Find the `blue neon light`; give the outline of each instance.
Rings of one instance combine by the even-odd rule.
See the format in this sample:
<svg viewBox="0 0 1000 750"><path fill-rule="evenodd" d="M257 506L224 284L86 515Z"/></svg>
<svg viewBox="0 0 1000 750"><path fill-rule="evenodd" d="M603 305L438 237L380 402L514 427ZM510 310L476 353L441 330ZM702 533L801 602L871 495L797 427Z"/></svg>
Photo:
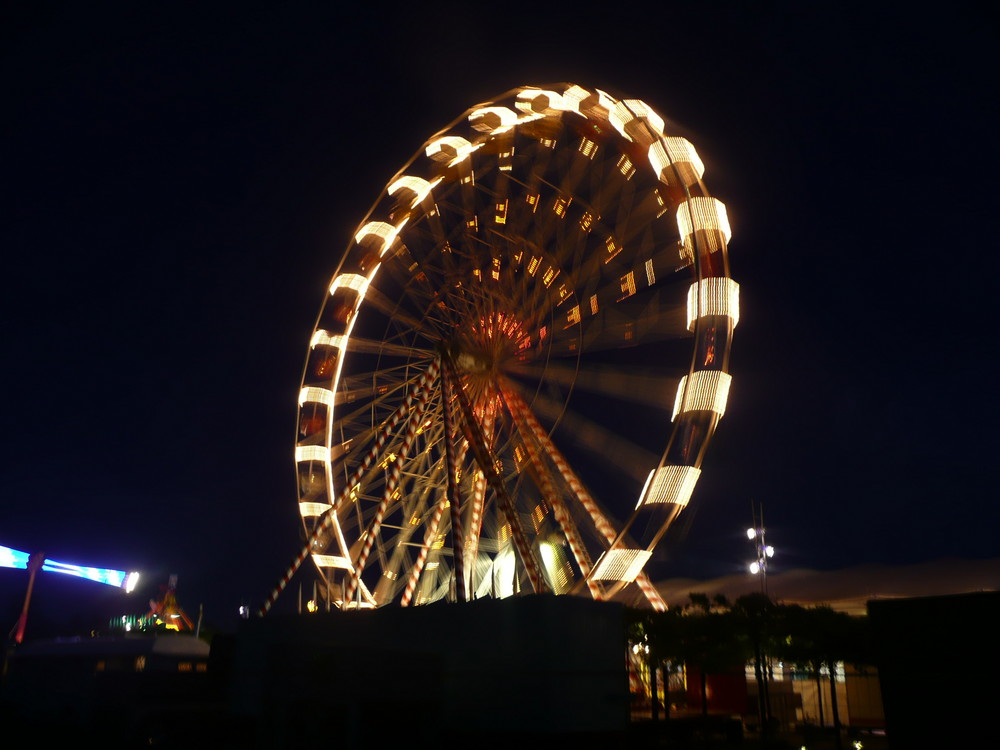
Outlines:
<svg viewBox="0 0 1000 750"><path fill-rule="evenodd" d="M66 574L117 587L123 587L126 580L126 572L117 570L96 568L63 563L50 559L46 559L41 569L45 571ZM30 554L7 547L0 546L0 567L7 567L27 570Z"/></svg>

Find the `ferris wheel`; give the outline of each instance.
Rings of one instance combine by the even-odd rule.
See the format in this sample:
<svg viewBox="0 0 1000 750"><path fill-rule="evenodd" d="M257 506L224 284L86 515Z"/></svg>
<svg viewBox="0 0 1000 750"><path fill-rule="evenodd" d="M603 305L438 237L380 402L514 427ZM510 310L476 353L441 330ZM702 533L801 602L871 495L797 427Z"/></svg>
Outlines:
<svg viewBox="0 0 1000 750"><path fill-rule="evenodd" d="M312 558L327 607L363 608L543 592L580 594L600 599L643 595L656 609L664 605L643 569L666 530L691 499L708 442L725 410L731 379L727 372L731 337L738 320L738 286L729 276L727 245L730 233L725 207L704 190L702 162L687 139L666 134L664 120L643 102L562 83L548 88L522 87L470 110L429 140L389 183L357 230L334 275L311 338L300 391L295 459L305 546L261 610L266 612L302 562Z"/></svg>

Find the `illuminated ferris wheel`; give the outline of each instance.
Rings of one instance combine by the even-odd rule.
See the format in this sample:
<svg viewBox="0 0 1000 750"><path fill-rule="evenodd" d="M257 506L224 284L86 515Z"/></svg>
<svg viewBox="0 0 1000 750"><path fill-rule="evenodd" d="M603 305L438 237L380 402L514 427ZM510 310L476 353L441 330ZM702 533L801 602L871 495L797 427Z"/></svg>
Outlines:
<svg viewBox="0 0 1000 750"><path fill-rule="evenodd" d="M573 593L600 599L641 594L657 609L664 605L643 569L664 532L691 499L706 447L726 406L730 383L727 354L738 317L738 285L729 278L727 247L730 231L724 206L703 188L703 164L687 139L666 134L664 121L643 102L564 84L546 88L522 87L469 111L429 140L388 185L360 226L334 275L312 336L301 387L295 460L306 545L264 607L266 611L302 561L312 558L327 606L367 608L536 592Z"/></svg>

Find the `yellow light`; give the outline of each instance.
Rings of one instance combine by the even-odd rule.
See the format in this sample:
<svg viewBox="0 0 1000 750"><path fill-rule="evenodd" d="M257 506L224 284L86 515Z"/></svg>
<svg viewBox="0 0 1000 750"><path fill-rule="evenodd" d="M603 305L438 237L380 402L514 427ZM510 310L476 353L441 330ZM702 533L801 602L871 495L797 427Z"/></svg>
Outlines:
<svg viewBox="0 0 1000 750"><path fill-rule="evenodd" d="M651 556L651 552L643 550L618 548L606 551L594 569L592 576L595 580L607 580L627 582L632 582L641 571L645 564Z"/></svg>
<svg viewBox="0 0 1000 750"><path fill-rule="evenodd" d="M724 249L725 245L731 238L732 233L729 223L725 205L716 199L708 197L692 197L677 208L677 224L684 248L690 252L694 245L692 238L697 232L705 250L709 253Z"/></svg>
<svg viewBox="0 0 1000 750"><path fill-rule="evenodd" d="M322 568L326 568L348 570L352 570L353 568L350 561L345 556L337 555L313 554L311 557L316 566Z"/></svg>
<svg viewBox="0 0 1000 750"><path fill-rule="evenodd" d="M586 138L583 138L578 148L579 152L583 154L586 157L592 159L598 150L598 145L594 142Z"/></svg>
<svg viewBox="0 0 1000 750"><path fill-rule="evenodd" d="M517 94L517 99L515 106L518 110L528 115L534 115L551 116L558 115L572 107L571 103L564 100L563 96L553 91L529 88L521 91Z"/></svg>
<svg viewBox="0 0 1000 750"><path fill-rule="evenodd" d="M618 298L619 302L630 296L634 295L636 292L636 286L634 274L634 271L629 271L628 273L620 278L620 289L623 295Z"/></svg>
<svg viewBox="0 0 1000 750"><path fill-rule="evenodd" d="M739 321L739 284L727 277L711 277L692 284L688 291L687 302L688 330L693 332L697 319L709 316L725 316L730 318L734 329Z"/></svg>
<svg viewBox="0 0 1000 750"><path fill-rule="evenodd" d="M706 370L696 372L682 378L677 389L672 420L676 420L677 416L692 411L713 411L721 417L724 413L732 380L730 374L719 371Z"/></svg>
<svg viewBox="0 0 1000 750"><path fill-rule="evenodd" d="M609 119L612 125L622 136L631 141L635 141L643 146L647 146L663 135L664 125L663 119L645 103L640 100L631 99L618 102L609 113Z"/></svg>
<svg viewBox="0 0 1000 750"><path fill-rule="evenodd" d="M443 178L437 178L430 182L422 178L411 176L401 176L388 186L387 191L391 196L402 190L407 190L413 193L413 198L409 206L412 208L421 203L441 181Z"/></svg>
<svg viewBox="0 0 1000 750"><path fill-rule="evenodd" d="M645 505L670 503L685 506L689 503L692 494L701 472L698 468L690 466L666 465L658 469L655 473L651 472L648 493L645 493Z"/></svg>
<svg viewBox="0 0 1000 750"><path fill-rule="evenodd" d="M468 121L476 131L498 135L508 131L518 122L518 114L506 107L483 107L473 110L468 117Z"/></svg>
<svg viewBox="0 0 1000 750"><path fill-rule="evenodd" d="M322 345L343 350L346 346L348 337L345 335L331 335L326 331L321 329L317 329L312 336L310 343L311 348Z"/></svg>
<svg viewBox="0 0 1000 750"><path fill-rule="evenodd" d="M605 265L609 262L621 252L622 248L615 241L613 237L607 237L605 241L606 248L608 255L604 261Z"/></svg>
<svg viewBox="0 0 1000 750"><path fill-rule="evenodd" d="M667 137L654 141L650 146L648 152L648 159L659 179L666 184L684 186L695 185L704 173L704 165L691 143L684 138L676 137Z"/></svg>
<svg viewBox="0 0 1000 750"><path fill-rule="evenodd" d="M299 407L306 403L318 403L329 407L334 405L334 393L328 389L316 387L305 387L300 390L298 402Z"/></svg>
<svg viewBox="0 0 1000 750"><path fill-rule="evenodd" d="M346 288L357 292L359 297L363 297L367 289L369 282L367 277L357 274L346 273L338 275L332 282L329 291L332 296L339 288Z"/></svg>
<svg viewBox="0 0 1000 750"><path fill-rule="evenodd" d="M497 224L505 224L508 205L508 201L506 200L496 204L496 215L495 220Z"/></svg>
<svg viewBox="0 0 1000 750"><path fill-rule="evenodd" d="M355 236L355 240L359 245L370 238L374 238L379 248L379 257L384 256L392 247L398 234L406 223L408 219L403 219L399 226L394 226L385 222L370 222L361 227Z"/></svg>
<svg viewBox="0 0 1000 750"><path fill-rule="evenodd" d="M457 136L443 136L428 143L425 149L425 155L437 162L447 162L452 165L467 158L475 149L469 141Z"/></svg>
<svg viewBox="0 0 1000 750"><path fill-rule="evenodd" d="M300 515L303 517L317 517L322 515L333 506L327 503L307 501L299 502Z"/></svg>
<svg viewBox="0 0 1000 750"><path fill-rule="evenodd" d="M297 446L295 449L295 459L296 463L307 461L312 461L329 462L329 451L325 446L313 445Z"/></svg>

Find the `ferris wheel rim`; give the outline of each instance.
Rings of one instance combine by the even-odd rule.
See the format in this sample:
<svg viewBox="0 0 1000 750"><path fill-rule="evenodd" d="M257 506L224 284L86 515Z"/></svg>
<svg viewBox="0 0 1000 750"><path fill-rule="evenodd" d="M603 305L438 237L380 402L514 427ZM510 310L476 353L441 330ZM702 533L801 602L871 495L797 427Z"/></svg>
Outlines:
<svg viewBox="0 0 1000 750"><path fill-rule="evenodd" d="M449 136L458 126L467 124L475 113L490 109L492 102L487 105L480 105L469 110L457 119L450 125L437 133L425 143L423 148L414 155L394 177L375 201L359 228L358 232L339 262L330 287L330 297L326 298L328 303L333 296L336 289L351 288L355 291L360 291L354 313L358 313L363 303L365 291L374 284L376 274L382 264L382 260L396 241L403 228L404 227L383 221L374 222L370 219L381 217L375 216L380 206L384 205L388 197L395 192L392 187L396 186L396 192L413 188L414 184L419 189L423 187L420 183L415 181L403 188L399 187L401 181L408 177L407 173L420 159L422 155L429 153L430 144L440 143L446 138L457 138L465 141L466 146L456 141L448 144L458 155L453 157L460 162L461 155L459 151L464 148L469 151L465 158L472 154L477 148L490 141L490 136L501 127L505 127L504 118L510 118L501 111L490 111L490 115L495 117L500 123L492 132L482 131L487 133L480 142L463 139L459 136ZM614 99L603 92L587 90L564 84L561 94L553 89L542 89L531 87L522 87L512 90L497 98L496 102L507 101L513 99L517 102L526 103L527 107L522 109L526 114L525 121L531 122L534 108L539 106L538 100L544 98L543 108L548 107L556 100L550 95L569 97L568 92L573 91L578 100L576 114L583 114L578 110L582 100L580 92L592 98L596 98L601 105L618 107L623 101ZM699 264L702 260L703 250L698 246L706 241L699 233L703 231L702 227L697 226L695 207L692 203L693 198L701 199L707 197L707 193L700 184L700 173L697 177L697 192L702 192L706 195L692 195L691 185L684 184L683 188L687 207L688 221L694 228L691 233L691 244L692 264L698 277L698 292L695 300L695 304L700 312L702 302L700 297L702 281ZM357 273L353 273L350 267L352 249L360 247L363 241L374 236L376 241L381 238L383 244L373 268L367 277ZM340 334L343 338L341 342L342 349L335 366L336 370L331 380L331 385L328 390L330 395L321 397L330 399L327 405L331 414L336 414L335 404L342 390L342 369L345 359L350 348L350 341L354 326L358 319L358 315L354 314L350 319L347 326L346 335ZM688 379L684 380L678 390L677 401L681 407L675 406L675 420L680 408L682 417L686 412L682 410L687 406L692 406L688 402L689 390L696 391L701 385L695 385L695 381L710 380L710 377L698 377L697 373L706 372L719 373L713 378L717 381L723 380L728 389L728 381L723 376L728 376L724 367L717 370L697 370L694 361L688 370ZM620 540L624 538L636 515L642 510L645 498L649 496L650 484L655 474L658 478L665 465L666 457L670 444L664 452L664 456L650 474L650 480L648 480L631 518L616 534L616 541L610 543L609 549L613 550ZM625 114L620 116L619 121L623 117L634 116L632 120L627 122L619 128L622 136L628 138L627 126L635 120L642 119L644 127L648 128L651 120L652 110L644 111L641 118L636 114L644 105L641 101L636 104L624 105ZM378 603L362 579L363 570L358 570L356 576L352 575L352 581L356 578L355 585L360 594L359 605L362 599L367 603L373 606ZM327 433L325 443L325 448L328 456L332 456L336 448L333 433L337 418L329 418L327 425ZM423 351L423 356L419 361L431 363L439 359L445 348L440 342L436 353L432 347ZM721 274L704 278L720 278L729 279L725 244L728 239L728 235L721 243L721 261L722 265ZM332 490L337 485L329 468L332 463L332 457L326 461L327 475L328 495L335 496L340 495ZM317 443L304 443L300 435L297 440L296 457L297 467L301 470L300 449L319 447ZM317 337L327 332L319 326L325 312L322 308L313 331L312 347L315 348ZM350 558L348 547L357 546L359 539L349 546L341 528L340 533L341 537L338 541L344 553L343 558ZM302 394L309 389L317 390L315 386L307 384L309 362L308 357L303 373L302 384ZM698 329L702 324L704 315L696 314L694 320L694 337L698 338ZM650 154L659 143L660 151L665 151L662 143L664 137L661 133L658 141L654 137L650 146ZM303 403L310 404L309 398L321 398L318 394L312 393L308 394L305 402L300 392L300 422ZM677 163L670 158L662 170L669 170L678 171ZM590 583L593 576L589 574L577 583L577 587ZM580 345L577 349L576 357L577 369L578 369L584 346ZM396 391L404 387L410 380L404 378L396 383ZM554 337L548 341L547 356L553 353ZM380 360L385 352L387 357L395 356L399 353L395 351L390 355L386 349L378 351ZM732 312L721 305L723 317L733 318ZM376 425L373 420L371 427L371 434L376 434L376 427L380 427L386 424ZM563 412L568 406L570 400L568 394L562 405ZM722 356L728 359L728 343L729 339L727 335L725 350ZM301 454L313 456L319 455L317 451L310 452L303 450ZM669 443L673 443L677 433L676 428L671 434ZM358 519L358 530L364 523L363 513ZM558 110L557 118L562 118L568 110ZM684 499L683 503L679 502L672 503L679 509L688 501ZM713 403L707 411L716 413L717 406ZM321 518L328 518L335 513L328 510ZM694 465L690 467L697 470L700 463L700 455ZM642 574L641 573L631 575L631 581L637 580ZM543 383L539 378L535 387L541 390ZM681 487L680 492L690 492L691 486L686 487ZM534 119L542 119L555 116L550 113ZM570 385L570 395L576 382L575 376ZM692 355L693 361L698 357L697 346L695 351ZM412 209L416 207L418 201L414 200L410 207ZM734 320L729 328L729 335L731 335L731 328L736 325ZM718 242L718 238L709 238L709 242ZM695 392L693 400L697 402L699 394ZM331 509L336 507L337 502L330 502ZM582 327L575 330L582 337ZM591 573L600 562L595 560L595 565L591 569ZM421 350L411 345L412 351L416 352ZM718 310L711 309L711 313L717 316ZM678 215L683 214L683 209L677 208ZM549 436L556 430L555 424L551 429ZM714 433L714 423L708 431ZM684 480L691 485L690 476ZM351 559L346 559L347 564L351 565ZM405 226L408 217L401 222ZM708 231L715 231L714 227L709 227ZM556 306L552 306L549 312L553 312ZM540 436L536 435L534 439L541 440ZM607 556L602 553L601 561ZM406 348L405 343L397 345ZM513 113L514 111L507 108L507 112ZM693 406L703 406L699 402ZM300 510L303 503L300 497ZM307 534L311 533L307 525ZM368 234L364 234L366 230L370 230ZM657 156L662 159L662 153ZM665 177L663 182L669 182ZM391 319L386 323L391 325ZM369 537L374 539L374 533ZM717 382L714 387L719 388ZM693 407L687 411L694 411ZM309 462L315 460L310 457ZM304 523L306 517L303 512ZM341 282L338 287L338 278ZM716 415L721 417L721 412ZM456 559L462 556L456 555ZM652 155L649 160L653 161ZM429 182L424 180L425 185ZM338 564L345 562L341 560ZM518 117L515 112L514 117ZM614 118L609 116L609 120ZM728 231L728 226L724 229ZM717 422L717 417L713 419ZM346 604L342 602L342 607ZM376 413L373 409L372 414ZM419 180L424 178L415 178ZM516 123L513 127L517 127ZM473 364L473 368L477 365ZM472 372L471 368L468 372Z"/></svg>

